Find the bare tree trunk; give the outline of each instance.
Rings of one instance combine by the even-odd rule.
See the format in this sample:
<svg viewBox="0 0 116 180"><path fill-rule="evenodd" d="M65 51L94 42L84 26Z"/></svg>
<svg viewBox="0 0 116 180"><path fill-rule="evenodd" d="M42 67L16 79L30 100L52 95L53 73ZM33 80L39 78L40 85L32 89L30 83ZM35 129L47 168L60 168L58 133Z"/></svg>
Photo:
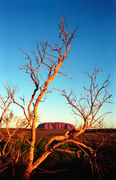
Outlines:
<svg viewBox="0 0 116 180"><path fill-rule="evenodd" d="M23 178L23 180L29 180L30 174L30 172L26 171L25 172Z"/></svg>
<svg viewBox="0 0 116 180"><path fill-rule="evenodd" d="M30 143L30 149L29 160L27 168L24 174L23 180L28 180L32 171L33 167L34 152L35 139L36 135L36 123L37 119L36 121L37 117L35 117L33 121L33 123L31 131L31 135L32 139Z"/></svg>
<svg viewBox="0 0 116 180"><path fill-rule="evenodd" d="M51 152L49 151L45 152L37 161L33 163L34 157L34 151L36 132L36 124L38 116L38 112L37 109L40 102L47 91L48 89L48 87L51 81L56 78L57 74L60 73L66 76L67 77L65 73L59 71L59 69L62 65L64 61L67 57L67 55L70 49L70 47L69 45L71 41L75 36L74 35L77 29L77 27L73 33L72 32L64 21L62 17L61 18L61 24L59 27L60 31L59 32L59 37L64 44L66 48L66 49L63 55L62 52L62 47L59 47L58 43L56 44L54 49L48 42L44 43L45 42L41 43L43 55L42 55L37 42L37 47L39 55L40 56L37 55L33 52L32 52L35 56L36 57L37 67L32 67L32 61L29 56L25 52L21 50L27 57L28 61L29 59L29 64L24 65L23 64L21 69L26 69L30 75L31 78L35 85L35 88L31 98L30 102L28 106L29 119L27 119L30 125L31 129L31 136L30 147L29 162L26 171L24 175L24 180L29 178L29 174L42 162L44 161ZM40 76L40 78L43 82L43 78L41 74L39 69L41 65L45 66L48 71L48 75L46 81L45 80L42 86L40 86L40 81L38 78L38 73ZM39 89L40 91L40 93L35 101L34 106L34 118L32 118L31 110L30 108L34 100L36 93ZM46 50L46 48L50 48L50 52L51 50L53 53L53 54L48 53ZM67 33L64 29L65 25L68 31ZM54 51L55 52L58 53L58 56L54 55ZM54 62L54 57L57 60L55 61ZM39 60L38 56L39 57L41 58ZM70 36L69 38L69 34L70 32Z"/></svg>

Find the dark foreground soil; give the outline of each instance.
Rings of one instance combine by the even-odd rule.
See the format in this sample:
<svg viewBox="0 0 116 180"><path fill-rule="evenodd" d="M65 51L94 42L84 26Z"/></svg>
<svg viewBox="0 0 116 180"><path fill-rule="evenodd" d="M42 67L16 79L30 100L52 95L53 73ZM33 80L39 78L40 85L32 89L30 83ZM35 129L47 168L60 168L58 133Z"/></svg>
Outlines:
<svg viewBox="0 0 116 180"><path fill-rule="evenodd" d="M86 162L83 158L80 161L78 158L70 156L71 155L67 154L66 153L64 157L62 153L60 159L57 155L55 156L52 155L45 160L31 175L30 179L33 180L48 180L46 179L55 180L81 180L86 179L93 180L99 180L100 178L96 172L95 170L94 172L94 176L92 176L92 173L90 163ZM100 160L102 171L103 173L102 179L105 180L116 180L116 131L114 128L113 130L109 129L105 129L105 130L101 132L102 131L91 130L87 131L78 138L79 141L85 143L85 144L90 146L94 149L96 149L101 143L103 139L106 139L103 144L99 149L98 151L99 153L103 151L105 152L102 158L102 161ZM20 180L22 179L22 175L25 168L25 164L17 164L14 168L15 177L16 178L12 177L13 167L9 167L9 169L0 174L0 180ZM49 130L39 129L41 130L37 130L37 138L44 137L49 139L54 136L58 135L62 135L65 134L66 130L56 130L58 129ZM18 138L19 134L23 132L21 129L19 132L18 132L13 136L14 140ZM2 129L0 134L4 134L5 139L7 139L7 134L5 130L6 129ZM28 130L24 132L25 136L26 137L30 138L30 130ZM56 160L56 156L57 158L59 160ZM103 167L105 167L105 169L102 168ZM13 129L10 130L13 131Z"/></svg>

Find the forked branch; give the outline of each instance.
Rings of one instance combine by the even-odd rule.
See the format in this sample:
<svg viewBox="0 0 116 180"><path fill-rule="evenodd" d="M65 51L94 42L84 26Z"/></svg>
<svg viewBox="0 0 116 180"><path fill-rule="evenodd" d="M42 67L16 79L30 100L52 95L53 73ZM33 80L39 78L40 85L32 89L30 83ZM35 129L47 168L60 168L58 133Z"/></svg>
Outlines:
<svg viewBox="0 0 116 180"><path fill-rule="evenodd" d="M102 120L105 115L109 113L108 111L97 117L99 111L105 102L106 103L110 103L112 102L108 101L112 96L112 94L109 94L107 90L109 86L109 75L108 77L103 83L100 88L99 86L98 88L98 84L96 84L96 77L98 72L100 72L100 69L96 69L96 66L94 70L94 71L91 76L89 73L85 72L89 77L91 81L89 88L82 87L84 88L86 92L85 96L81 96L81 98L77 101L76 95L71 91L70 95L68 97L65 91L64 89L62 94L67 100L69 105L72 107L74 114L79 116L83 119L84 125L83 123L83 128L87 129L88 128L96 128L100 127ZM102 98L101 96L102 94Z"/></svg>

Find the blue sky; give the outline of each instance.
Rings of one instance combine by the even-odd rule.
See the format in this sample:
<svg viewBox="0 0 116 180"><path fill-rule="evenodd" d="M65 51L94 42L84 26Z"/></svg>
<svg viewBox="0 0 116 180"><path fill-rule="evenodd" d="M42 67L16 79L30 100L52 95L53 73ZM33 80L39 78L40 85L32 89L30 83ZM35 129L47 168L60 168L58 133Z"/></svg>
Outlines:
<svg viewBox="0 0 116 180"><path fill-rule="evenodd" d="M64 18L66 15L66 21L69 27L73 31L77 26L78 28L76 34L77 38L73 39L71 44L72 46L69 53L68 58L74 61L65 61L63 66L69 69L67 73L68 77L73 78L69 82L64 76L59 76L50 84L49 88L55 87L61 89L65 88L68 93L71 88L79 99L80 93L84 93L83 86L88 87L90 82L89 78L82 72L87 71L91 74L95 66L104 70L98 76L98 81L100 85L105 80L110 73L110 82L109 93L113 94L111 101L115 104L105 104L100 113L111 110L112 114L107 115L105 119L106 127L116 127L116 0L65 0L1 0L0 3L0 78L0 93L4 94L3 84L10 83L12 86L17 84L20 88L20 92L16 94L16 100L21 103L19 96L25 96L26 105L27 105L32 94L33 90L33 86L29 81L25 81L25 79L30 79L23 69L23 72L18 68L21 64L25 64L26 62L24 54L20 51L20 47L34 59L30 52L31 51L36 50L36 40L41 41L47 41L52 45L59 40L58 35L58 26L60 22L60 13ZM52 94L49 94L45 102L39 105L38 110L41 122L58 121L71 123L75 125L76 121L79 127L81 123L78 117L74 116L65 99L59 95L59 92L53 91ZM14 111L15 115L21 116L22 110L14 106L10 106Z"/></svg>

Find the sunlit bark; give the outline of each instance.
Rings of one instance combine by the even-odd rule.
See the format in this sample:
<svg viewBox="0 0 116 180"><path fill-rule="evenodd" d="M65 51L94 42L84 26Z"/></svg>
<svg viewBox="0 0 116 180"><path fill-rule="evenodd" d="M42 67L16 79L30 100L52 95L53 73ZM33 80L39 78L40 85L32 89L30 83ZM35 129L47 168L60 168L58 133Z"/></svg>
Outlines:
<svg viewBox="0 0 116 180"><path fill-rule="evenodd" d="M59 69L61 67L69 52L70 48L69 44L75 36L74 35L77 29L77 27L73 33L70 29L69 29L67 24L66 24L61 15L61 23L59 26L59 37L65 47L65 50L61 51L63 47L59 47L58 41L54 48L47 42L43 43L45 42L40 43L42 50L40 50L38 42L37 41L37 45L38 55L34 52L32 52L36 59L36 64L34 68L33 63L31 59L27 53L25 53L21 48L21 50L26 56L29 61L29 63L25 65L21 65L21 69L25 69L28 74L30 74L31 79L34 84L35 84L35 88L28 106L28 109L29 119L27 119L31 128L31 132L30 151L29 162L26 171L24 175L24 179L28 179L29 178L29 174L43 161L44 161L51 152L52 151L47 151L38 159L33 163L34 157L34 151L36 132L36 124L38 117L38 106L42 99L45 95L47 93L48 87L51 81L56 78L58 73L65 75L65 73L64 72L60 72ZM46 80L43 79L41 71L41 67L45 69L47 74ZM34 109L34 117L32 116L31 111L31 107L33 103ZM41 85L40 81L43 81L43 84ZM36 97L37 92L40 94ZM48 49L49 51L46 50Z"/></svg>
<svg viewBox="0 0 116 180"><path fill-rule="evenodd" d="M82 87L84 88L86 92L84 96L81 95L81 98L77 101L76 95L75 95L72 90L70 94L69 95L69 97L66 93L64 89L62 95L67 99L68 103L72 108L73 111L75 115L80 116L83 121L83 126L81 130L82 131L83 129L83 131L88 128L101 128L104 116L111 112L106 112L101 115L100 114L97 118L98 113L105 102L106 103L110 103L112 102L108 101L112 96L112 94L109 94L107 90L109 86L109 75L108 77L103 83L100 88L99 86L98 88L98 84L96 84L96 76L99 71L100 73L100 69L96 69L96 66L92 75L88 74L90 73L85 72L89 77L91 81L90 87L88 88Z"/></svg>
<svg viewBox="0 0 116 180"><path fill-rule="evenodd" d="M16 87L12 89L11 88L10 84L6 85L4 87L6 91L6 95L7 94L4 98L0 93L0 108L2 111L1 117L0 120L0 127L3 125L1 124L6 122L5 121L4 117L7 112L9 107L13 102L14 96L17 91L18 91L18 87Z"/></svg>
<svg viewBox="0 0 116 180"><path fill-rule="evenodd" d="M26 130L29 126L31 130L31 139L26 139L30 146L29 153L29 158L27 166L23 176L23 180L29 180L30 174L53 152L60 152L58 151L65 152L71 154L76 154L79 159L80 157L78 149L83 153L83 158L86 158L90 163L93 170L93 165L99 172L99 166L96 162L97 152L89 146L83 143L78 141L77 137L84 133L86 129L91 128L102 128L102 120L105 115L109 113L109 111L97 117L99 111L104 103L110 103L109 99L110 99L112 95L108 93L107 89L109 85L109 76L103 83L101 87L98 87L98 84L96 84L96 74L101 70L95 68L93 74L86 73L89 77L91 81L89 88L84 88L87 93L84 97L82 95L78 102L76 96L72 91L68 96L65 90L62 91L62 94L66 99L68 103L72 108L74 114L82 118L83 122L82 126L66 132L63 136L55 136L49 140L44 148L44 151L42 156L35 160L34 159L35 148L36 130L36 126L38 118L38 108L39 104L43 99L48 91L48 87L51 81L55 79L58 73L67 76L64 72L59 71L59 70L63 63L67 58L70 48L69 44L70 44L72 40L75 36L74 35L77 29L73 32L69 29L61 15L61 23L59 26L59 37L62 43L64 44L65 50L63 50L63 47L59 47L58 41L53 48L48 42L37 43L37 49L38 55L33 51L32 53L35 57L35 64L31 59L28 54L21 49L21 51L25 54L28 61L25 65L21 65L21 71L22 69L26 70L26 73L30 75L31 80L34 85L34 89L32 95L28 104L27 112L25 106L25 99L20 97L24 105L22 105L15 101L14 95L17 89L15 87L12 91L9 85L4 87L7 92L7 96L3 98L0 94L0 99L1 103L0 107L3 111L0 121L0 125L5 122L6 126L6 130L8 135L8 139L3 148L2 153L5 158L9 152L6 153L5 151L8 144L11 140L11 147L9 151L11 151L13 146L13 142L11 139L14 134L19 128L19 123L20 119L18 120L16 126L18 127L11 133L8 126L11 121L5 118L6 113L10 105L13 103L19 106L23 111L25 118L28 123L26 123L25 128ZM62 149L61 146L67 143L75 145L77 148L77 152L70 149ZM11 161L14 167L14 163L18 162L19 157L21 156L20 151L21 143L16 153L14 153L16 157ZM46 70L46 79L43 78L42 70ZM104 92L102 99L100 94L103 90ZM23 134L19 139L20 139L22 143L23 138ZM12 119L12 113L9 118ZM54 145L53 141L57 144ZM94 164L92 163L94 158ZM33 112L31 111L33 107Z"/></svg>

